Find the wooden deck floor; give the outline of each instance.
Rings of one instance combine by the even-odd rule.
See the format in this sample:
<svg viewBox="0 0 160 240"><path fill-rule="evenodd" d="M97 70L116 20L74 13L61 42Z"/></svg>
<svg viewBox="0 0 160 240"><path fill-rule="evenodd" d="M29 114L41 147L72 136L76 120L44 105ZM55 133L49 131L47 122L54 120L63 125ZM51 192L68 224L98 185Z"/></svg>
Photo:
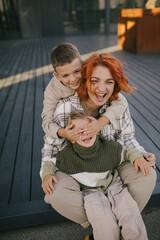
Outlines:
<svg viewBox="0 0 160 240"><path fill-rule="evenodd" d="M50 63L50 53L52 48L56 45L62 42L71 42L77 46L81 54L85 54L104 49L103 51L110 52L124 63L125 70L130 79L130 83L138 88L138 91L127 97L130 105L131 113L135 124L137 140L143 145L147 151L155 153L157 158L157 175L158 175L156 187L150 201L151 205L160 205L160 177L159 173L160 165L160 70L160 54L138 56L128 52L119 50L117 46L117 38L114 34L110 36L102 35L78 36L61 38L61 37L27 40L21 40L1 41L0 44L0 141L0 230L10 229L18 227L31 226L38 224L54 222L65 220L48 205L44 203L43 199L44 195L41 188L41 183L39 175L39 171L41 162L41 149L43 145L43 133L41 125L41 115L44 90L52 75L52 69Z"/></svg>

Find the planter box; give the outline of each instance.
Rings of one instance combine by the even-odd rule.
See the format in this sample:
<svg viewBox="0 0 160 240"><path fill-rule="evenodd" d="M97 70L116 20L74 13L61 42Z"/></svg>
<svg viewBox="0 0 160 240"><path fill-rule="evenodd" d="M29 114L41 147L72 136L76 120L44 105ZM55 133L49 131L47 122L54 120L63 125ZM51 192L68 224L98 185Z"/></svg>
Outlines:
<svg viewBox="0 0 160 240"><path fill-rule="evenodd" d="M156 8L152 9L122 9L120 12L118 26L118 44L120 48L124 49L129 50L137 54L148 53L160 53L160 8Z"/></svg>

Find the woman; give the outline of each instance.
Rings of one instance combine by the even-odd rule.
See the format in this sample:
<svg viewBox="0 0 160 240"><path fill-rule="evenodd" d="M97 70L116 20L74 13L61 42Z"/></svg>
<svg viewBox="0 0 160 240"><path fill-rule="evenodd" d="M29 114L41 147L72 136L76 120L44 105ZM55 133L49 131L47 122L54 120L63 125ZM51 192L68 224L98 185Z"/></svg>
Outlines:
<svg viewBox="0 0 160 240"><path fill-rule="evenodd" d="M82 79L80 88L78 89L77 94L61 101L57 106L55 113L55 122L61 127L66 127L66 121L71 112L78 110L85 110L93 117L98 118L103 114L113 99L117 99L118 93L122 90L129 94L133 87L129 86L128 80L124 75L120 62L114 57L108 54L94 54L85 62L82 68ZM42 179L46 179L48 175L51 185L44 186L44 181L42 185L43 190L45 187L54 192L50 194L46 194L45 199L46 202L51 204L54 209L67 218L82 225L83 227L87 227L89 225L83 206L83 199L80 185L72 178L66 174L58 171L55 176L52 175L53 165L56 153L64 147L67 142L63 139L54 140L46 137L44 147L42 151L42 162L41 173ZM156 179L156 174L152 167L148 176L144 176L141 172L135 172L134 165L132 165L128 162L125 162L119 166L119 173L124 183L128 185L128 188L132 196L136 201L139 207L140 211L144 208L150 197L155 185ZM134 128L128 107L127 107L123 114L111 124L105 126L101 131L102 137L112 140L118 141L123 145L130 145L141 151L149 160L151 166L154 166L155 160L154 154L149 153L147 154L142 146L140 146L134 136ZM50 168L45 169L45 161L50 161ZM93 124L96 124L96 120L93 120ZM55 182L54 186L51 182Z"/></svg>

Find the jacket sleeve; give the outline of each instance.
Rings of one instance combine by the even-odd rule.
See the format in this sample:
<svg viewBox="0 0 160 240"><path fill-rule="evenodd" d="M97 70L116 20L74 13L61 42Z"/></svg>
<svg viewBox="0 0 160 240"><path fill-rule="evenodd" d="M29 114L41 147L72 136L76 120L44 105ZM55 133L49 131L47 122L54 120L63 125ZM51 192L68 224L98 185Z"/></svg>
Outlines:
<svg viewBox="0 0 160 240"><path fill-rule="evenodd" d="M125 97L120 93L118 94L118 98L117 100L113 100L111 103L111 104L112 105L107 108L105 114L104 112L104 116L105 116L110 120L111 124L115 119L120 117L124 112L127 106L127 101Z"/></svg>
<svg viewBox="0 0 160 240"><path fill-rule="evenodd" d="M53 121L54 112L56 108L56 106L60 99L64 97L60 95L60 91L55 89L54 85L53 78L52 79L49 84L48 84L44 93L43 110L41 115L42 119L42 126L45 133L51 138L57 138L57 132L60 127L55 123Z"/></svg>
<svg viewBox="0 0 160 240"><path fill-rule="evenodd" d="M42 157L41 163L40 174L41 179L42 179L48 174L54 174L55 170L56 161L56 157L57 153L63 149L69 143L64 139L52 139L47 136L45 136L44 139L44 145L41 151Z"/></svg>
<svg viewBox="0 0 160 240"><path fill-rule="evenodd" d="M135 136L135 130L134 126L133 121L130 114L129 107L127 107L125 111L125 113L122 119L123 123L123 136L124 146L130 146L138 150L142 153L143 153L147 152L145 150L139 143L136 139Z"/></svg>
<svg viewBox="0 0 160 240"><path fill-rule="evenodd" d="M44 162L44 163L42 167L42 171L40 175L42 180L43 183L43 181L45 176L51 174L55 174L56 170L57 170L55 164L51 161L48 161Z"/></svg>
<svg viewBox="0 0 160 240"><path fill-rule="evenodd" d="M143 157L143 156L139 150L132 148L134 147L128 146L127 147L123 147L123 152L121 160L121 162L124 161L129 161L133 164L136 159L141 157L142 159Z"/></svg>

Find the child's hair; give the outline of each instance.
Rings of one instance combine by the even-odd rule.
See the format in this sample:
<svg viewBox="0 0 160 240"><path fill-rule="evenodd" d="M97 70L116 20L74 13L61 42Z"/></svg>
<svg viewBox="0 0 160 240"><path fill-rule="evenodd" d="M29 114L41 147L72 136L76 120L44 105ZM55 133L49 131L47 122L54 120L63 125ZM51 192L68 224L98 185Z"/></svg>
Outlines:
<svg viewBox="0 0 160 240"><path fill-rule="evenodd" d="M81 101L86 101L88 98L88 84L91 84L90 80L93 72L97 66L104 66L109 69L115 81L115 85L113 93L111 97L110 98L111 101L118 98L118 94L121 90L129 94L131 93L131 90L136 90L136 88L129 85L129 81L127 77L124 74L122 66L119 60L113 56L109 54L105 53L101 54L94 54L88 59L87 59L83 65L81 70L82 76L81 84L77 91L77 93Z"/></svg>
<svg viewBox="0 0 160 240"><path fill-rule="evenodd" d="M54 69L56 72L56 67L58 66L62 66L68 63L71 63L74 59L79 58L80 61L82 62L80 54L78 50L75 45L74 45L70 43L61 43L56 47L52 49L51 56L51 62Z"/></svg>
<svg viewBox="0 0 160 240"><path fill-rule="evenodd" d="M71 124L73 120L80 119L88 119L89 115L84 111L83 110L79 110L79 111L72 112L68 118L67 123L67 125L70 125Z"/></svg>

